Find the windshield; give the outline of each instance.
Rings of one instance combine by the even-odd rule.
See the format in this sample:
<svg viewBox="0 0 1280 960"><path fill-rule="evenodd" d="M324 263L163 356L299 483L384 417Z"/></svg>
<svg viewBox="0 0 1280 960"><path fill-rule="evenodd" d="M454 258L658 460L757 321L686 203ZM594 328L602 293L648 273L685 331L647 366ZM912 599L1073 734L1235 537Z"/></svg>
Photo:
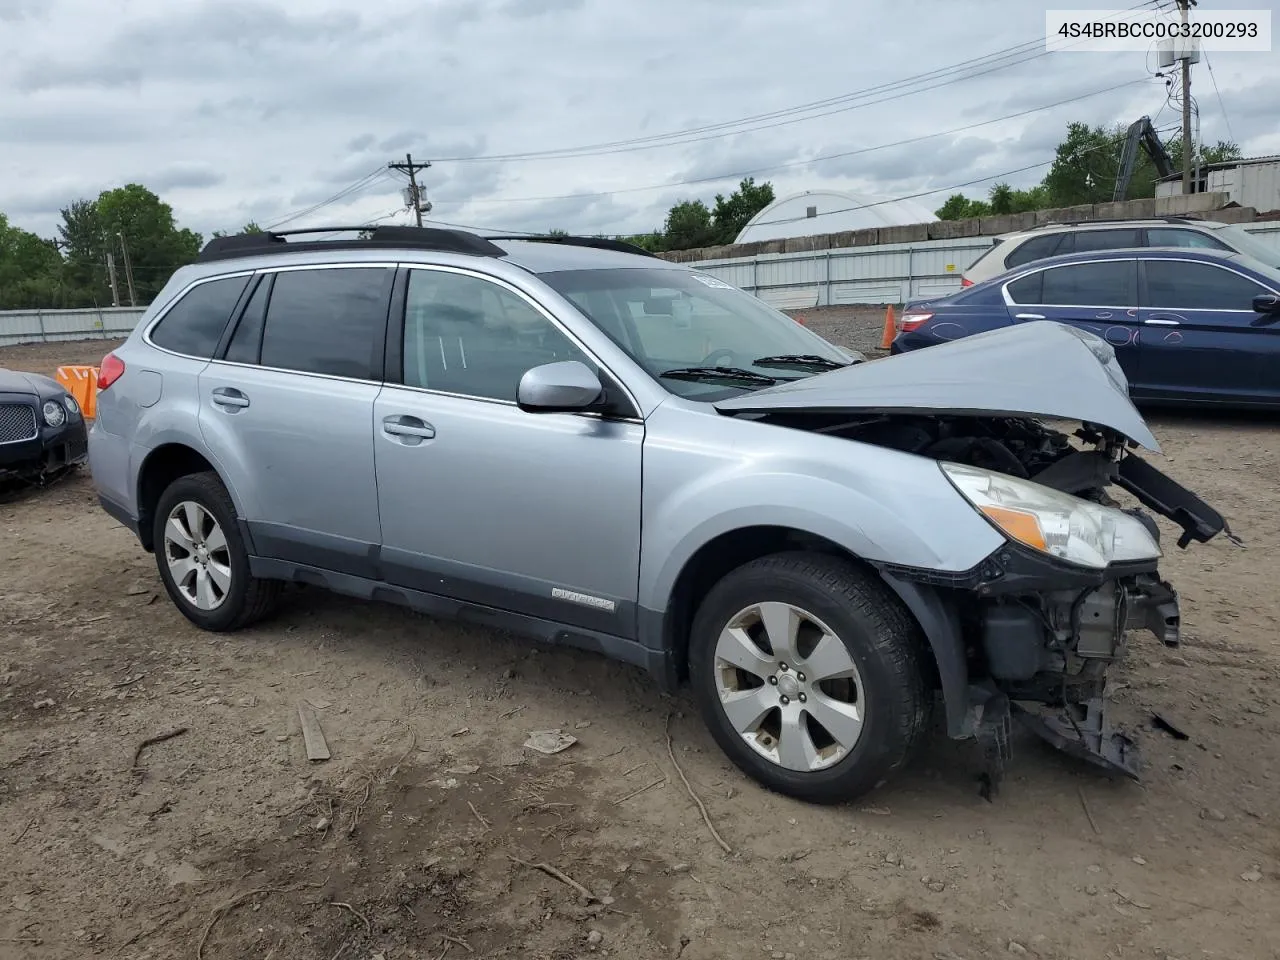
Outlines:
<svg viewBox="0 0 1280 960"><path fill-rule="evenodd" d="M1238 251L1273 268L1280 269L1280 247L1274 246L1262 240L1235 224L1230 224L1217 228L1220 239Z"/></svg>
<svg viewBox="0 0 1280 960"><path fill-rule="evenodd" d="M560 271L541 274L539 278L570 301L669 391L690 399L713 401L787 380L797 379L849 364L850 358L819 336L757 298L714 277L677 269L624 268L616 269ZM734 368L722 375L698 368Z"/></svg>

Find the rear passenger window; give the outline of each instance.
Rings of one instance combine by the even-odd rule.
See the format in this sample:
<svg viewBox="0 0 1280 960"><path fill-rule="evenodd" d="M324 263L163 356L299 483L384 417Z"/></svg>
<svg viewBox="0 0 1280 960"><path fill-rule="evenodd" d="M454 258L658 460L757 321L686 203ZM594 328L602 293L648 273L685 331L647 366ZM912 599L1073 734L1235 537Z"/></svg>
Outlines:
<svg viewBox="0 0 1280 960"><path fill-rule="evenodd" d="M1106 230L1079 231L1074 234L1075 241L1074 248L1075 253L1140 246L1140 231L1136 229L1108 229Z"/></svg>
<svg viewBox="0 0 1280 960"><path fill-rule="evenodd" d="M370 267L291 270L277 273L269 296L259 362L266 367L368 380L381 380L381 355L393 269Z"/></svg>
<svg viewBox="0 0 1280 960"><path fill-rule="evenodd" d="M1009 252L1004 261L1006 268L1013 268L1035 260L1042 259L1054 255L1062 235L1055 233L1032 238Z"/></svg>
<svg viewBox="0 0 1280 960"><path fill-rule="evenodd" d="M1064 265L1044 271L1040 304L1058 306L1094 306L1137 307L1136 278L1136 260L1112 260L1100 262Z"/></svg>
<svg viewBox="0 0 1280 960"><path fill-rule="evenodd" d="M1008 285L1007 289L1011 299L1017 304L1041 304L1044 271L1038 271L1019 278Z"/></svg>
<svg viewBox="0 0 1280 960"><path fill-rule="evenodd" d="M180 354L203 359L212 358L218 343L249 278L245 275L208 281L195 286L168 311L150 334L151 341L160 347Z"/></svg>
<svg viewBox="0 0 1280 960"><path fill-rule="evenodd" d="M1200 231L1174 228L1149 228L1148 233L1148 245L1154 247L1175 247L1184 248L1229 250L1228 246L1212 236Z"/></svg>

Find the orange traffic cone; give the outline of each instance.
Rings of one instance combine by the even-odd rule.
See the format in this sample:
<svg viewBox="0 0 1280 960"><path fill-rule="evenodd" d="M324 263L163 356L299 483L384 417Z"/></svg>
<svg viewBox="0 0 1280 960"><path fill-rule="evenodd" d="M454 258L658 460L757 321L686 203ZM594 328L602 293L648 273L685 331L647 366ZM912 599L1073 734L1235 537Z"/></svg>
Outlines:
<svg viewBox="0 0 1280 960"><path fill-rule="evenodd" d="M886 312L880 349L889 350L896 335L896 321L893 305L888 305Z"/></svg>

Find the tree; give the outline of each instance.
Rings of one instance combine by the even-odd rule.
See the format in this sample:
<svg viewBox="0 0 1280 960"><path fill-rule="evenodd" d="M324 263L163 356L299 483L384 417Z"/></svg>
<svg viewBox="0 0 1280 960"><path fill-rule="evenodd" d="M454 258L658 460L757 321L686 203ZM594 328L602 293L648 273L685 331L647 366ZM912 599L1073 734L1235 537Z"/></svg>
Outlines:
<svg viewBox="0 0 1280 960"><path fill-rule="evenodd" d="M171 207L160 200L158 196L139 184L128 185L101 193L94 204L106 245L110 244L113 251L127 250L139 302L150 302L177 268L193 261L198 254L202 243L202 236L192 230L177 228Z"/></svg>
<svg viewBox="0 0 1280 960"><path fill-rule="evenodd" d="M267 232L254 221L250 220L237 231L233 234L219 230L214 230L211 235L212 238L219 238L231 235L253 234Z"/></svg>
<svg viewBox="0 0 1280 960"><path fill-rule="evenodd" d="M56 304L61 291L63 261L54 243L26 230L10 225L6 216L0 212L0 309L27 309Z"/></svg>
<svg viewBox="0 0 1280 960"><path fill-rule="evenodd" d="M754 216L774 201L775 195L771 183L755 184L754 178L748 177L741 181L737 190L727 198L717 193L711 215L716 244L732 244L737 236Z"/></svg>
<svg viewBox="0 0 1280 960"><path fill-rule="evenodd" d="M711 245L716 242L717 232L712 220L711 212L703 201L699 200L679 202L671 208L666 219L663 231L666 249L670 250L687 249Z"/></svg>
<svg viewBox="0 0 1280 960"><path fill-rule="evenodd" d="M963 194L957 193L950 196L944 204L934 212L940 220L959 220L990 215L991 210L985 202L966 198Z"/></svg>

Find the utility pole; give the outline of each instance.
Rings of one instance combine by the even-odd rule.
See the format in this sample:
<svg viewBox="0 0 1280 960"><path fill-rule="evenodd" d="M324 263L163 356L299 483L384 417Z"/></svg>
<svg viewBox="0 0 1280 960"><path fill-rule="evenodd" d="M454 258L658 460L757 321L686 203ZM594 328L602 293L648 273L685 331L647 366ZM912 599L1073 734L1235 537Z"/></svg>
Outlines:
<svg viewBox="0 0 1280 960"><path fill-rule="evenodd" d="M406 153L406 161L402 163L389 163L387 168L407 173L410 181L409 196L409 202L414 211L418 227L422 227L422 213L430 210L430 204L423 205L419 188L416 178L416 174L427 169L431 166L430 162L415 164L412 160L411 154Z"/></svg>
<svg viewBox="0 0 1280 960"><path fill-rule="evenodd" d="M1192 170L1191 166L1192 150L1191 105L1190 93L1191 43L1190 37L1183 37L1184 46L1178 53L1182 62L1181 80L1182 96L1182 160L1183 170L1182 191L1183 195L1193 193ZM1182 23L1186 25L1189 21L1189 8L1197 0L1178 0Z"/></svg>
<svg viewBox="0 0 1280 960"><path fill-rule="evenodd" d="M114 258L112 250L108 249L106 252L106 263L112 295L112 305L116 307L120 306Z"/></svg>
<svg viewBox="0 0 1280 960"><path fill-rule="evenodd" d="M128 292L130 302L130 306L136 308L136 299L134 283L131 267L131 262L128 253L124 233L121 231L117 233L120 238Z"/></svg>

